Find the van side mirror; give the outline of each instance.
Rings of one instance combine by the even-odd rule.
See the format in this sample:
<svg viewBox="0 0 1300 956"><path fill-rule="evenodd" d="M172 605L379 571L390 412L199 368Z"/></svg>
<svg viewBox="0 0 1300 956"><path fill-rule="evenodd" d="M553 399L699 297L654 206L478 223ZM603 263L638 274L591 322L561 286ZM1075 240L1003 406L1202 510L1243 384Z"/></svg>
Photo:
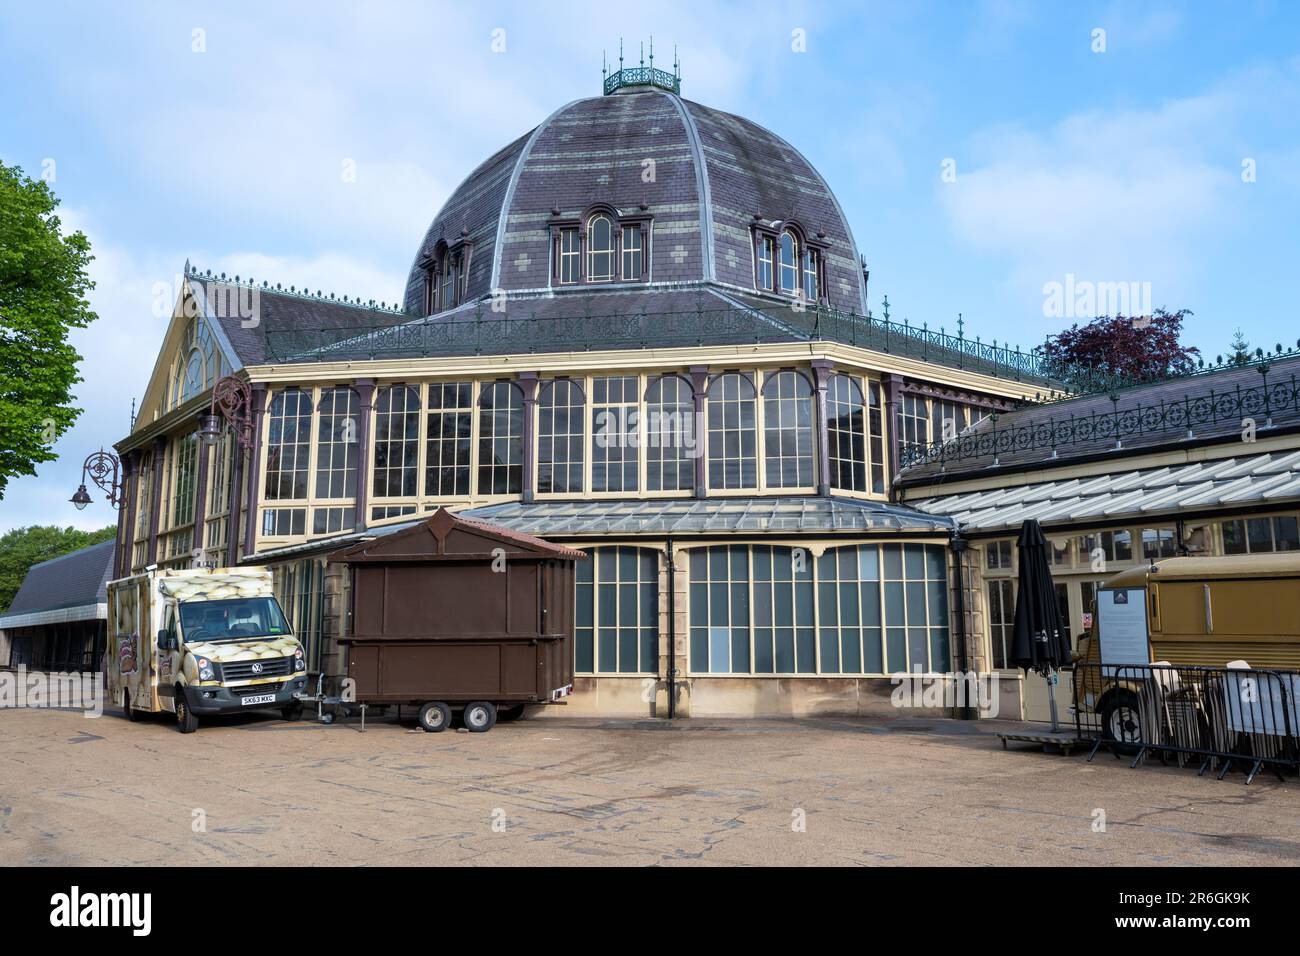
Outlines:
<svg viewBox="0 0 1300 956"><path fill-rule="evenodd" d="M160 649L171 650L171 640L169 632L166 628L161 628L157 633L157 645Z"/></svg>

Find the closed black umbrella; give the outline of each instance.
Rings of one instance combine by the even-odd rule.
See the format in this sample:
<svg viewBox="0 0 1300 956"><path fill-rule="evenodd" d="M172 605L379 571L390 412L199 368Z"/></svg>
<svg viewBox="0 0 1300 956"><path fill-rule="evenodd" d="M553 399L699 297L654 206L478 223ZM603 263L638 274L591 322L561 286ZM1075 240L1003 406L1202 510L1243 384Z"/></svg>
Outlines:
<svg viewBox="0 0 1300 956"><path fill-rule="evenodd" d="M1050 672L1070 662L1072 657L1066 629L1061 620L1050 569L1047 541L1038 522L1031 519L1023 522L1018 541L1019 565L1018 588L1010 662L1013 666L1037 673L1047 678L1053 730L1059 729Z"/></svg>

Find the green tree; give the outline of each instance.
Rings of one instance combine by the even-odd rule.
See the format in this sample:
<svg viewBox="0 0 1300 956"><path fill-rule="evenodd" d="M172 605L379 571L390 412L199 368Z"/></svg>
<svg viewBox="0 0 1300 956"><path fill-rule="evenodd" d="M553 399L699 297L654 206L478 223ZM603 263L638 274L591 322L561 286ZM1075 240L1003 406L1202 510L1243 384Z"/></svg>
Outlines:
<svg viewBox="0 0 1300 956"><path fill-rule="evenodd" d="M12 530L0 537L0 613L8 609L27 572L33 565L88 546L113 539L116 527L110 526L94 531L81 531L70 527L62 528L52 526L31 526Z"/></svg>
<svg viewBox="0 0 1300 956"><path fill-rule="evenodd" d="M76 370L80 357L68 342L69 329L84 327L96 318L85 296L94 285L86 271L91 258L89 240L79 231L63 237L60 219L53 213L59 202L45 182L28 179L19 168L0 164L0 500L11 477L35 473L36 464L54 459L53 442L71 426L81 411L73 406L72 385L81 380Z"/></svg>
<svg viewBox="0 0 1300 956"><path fill-rule="evenodd" d="M1229 347L1228 363L1242 365L1248 364L1254 357L1251 351L1249 343L1245 338L1239 327L1235 332Z"/></svg>

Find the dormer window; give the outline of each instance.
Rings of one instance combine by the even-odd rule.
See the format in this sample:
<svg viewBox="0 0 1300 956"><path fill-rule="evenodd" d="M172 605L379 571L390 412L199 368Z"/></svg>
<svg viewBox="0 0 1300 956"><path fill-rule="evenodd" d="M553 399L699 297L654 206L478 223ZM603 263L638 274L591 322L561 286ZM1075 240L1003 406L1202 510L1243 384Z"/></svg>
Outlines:
<svg viewBox="0 0 1300 956"><path fill-rule="evenodd" d="M792 222L768 224L756 216L752 227L755 288L760 291L792 297L814 305L824 300L825 281L823 272L827 243L808 239L802 229Z"/></svg>
<svg viewBox="0 0 1300 956"><path fill-rule="evenodd" d="M621 216L613 207L601 204L585 211L580 219L563 219L558 214L549 222L552 237L551 258L551 282L556 285L614 282L645 282L649 276L649 239L651 218L643 212Z"/></svg>
<svg viewBox="0 0 1300 956"><path fill-rule="evenodd" d="M643 275L644 252L642 242L642 226L638 224L622 226L622 280L627 281L640 281Z"/></svg>
<svg viewBox="0 0 1300 956"><path fill-rule="evenodd" d="M579 232L578 228L567 228L560 231L560 283L565 284L573 284L580 281L580 262L581 258Z"/></svg>
<svg viewBox="0 0 1300 956"><path fill-rule="evenodd" d="M425 260L426 275L425 286L425 313L431 315L457 306L468 298L468 266L472 249L469 242L463 239L451 247L440 241L430 257Z"/></svg>
<svg viewBox="0 0 1300 956"><path fill-rule="evenodd" d="M598 215L591 218L588 228L588 281L594 282L611 281L614 277L615 256L614 247L614 230L610 219L604 215Z"/></svg>
<svg viewBox="0 0 1300 956"><path fill-rule="evenodd" d="M803 288L805 301L816 303L819 299L820 286L819 281L819 275L820 257L816 250L807 247L803 255Z"/></svg>
<svg viewBox="0 0 1300 956"><path fill-rule="evenodd" d="M798 244L794 236L789 230L781 232L780 241L780 259L778 272L779 284L779 291L785 294L794 295L799 286L798 279Z"/></svg>
<svg viewBox="0 0 1300 956"><path fill-rule="evenodd" d="M756 285L759 290L769 290L773 288L774 248L774 242L771 237L761 236L758 241Z"/></svg>

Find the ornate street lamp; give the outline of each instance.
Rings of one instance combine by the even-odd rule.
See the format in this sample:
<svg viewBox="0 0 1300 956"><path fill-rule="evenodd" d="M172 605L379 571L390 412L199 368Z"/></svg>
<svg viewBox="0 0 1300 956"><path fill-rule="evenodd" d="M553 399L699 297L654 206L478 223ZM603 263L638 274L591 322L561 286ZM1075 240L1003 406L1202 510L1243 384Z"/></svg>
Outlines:
<svg viewBox="0 0 1300 956"><path fill-rule="evenodd" d="M215 445L223 431L223 419L229 426L240 446L246 453L252 450L252 422L251 418L252 392L249 383L232 374L218 380L214 387L209 413L201 418L200 436L206 445Z"/></svg>
<svg viewBox="0 0 1300 956"><path fill-rule="evenodd" d="M78 510L82 510L92 502L85 483L88 474L96 486L108 493L107 499L113 508L120 509L123 505L122 484L120 476L120 461L116 456L101 449L87 457L83 464L82 481L77 491L70 500Z"/></svg>

